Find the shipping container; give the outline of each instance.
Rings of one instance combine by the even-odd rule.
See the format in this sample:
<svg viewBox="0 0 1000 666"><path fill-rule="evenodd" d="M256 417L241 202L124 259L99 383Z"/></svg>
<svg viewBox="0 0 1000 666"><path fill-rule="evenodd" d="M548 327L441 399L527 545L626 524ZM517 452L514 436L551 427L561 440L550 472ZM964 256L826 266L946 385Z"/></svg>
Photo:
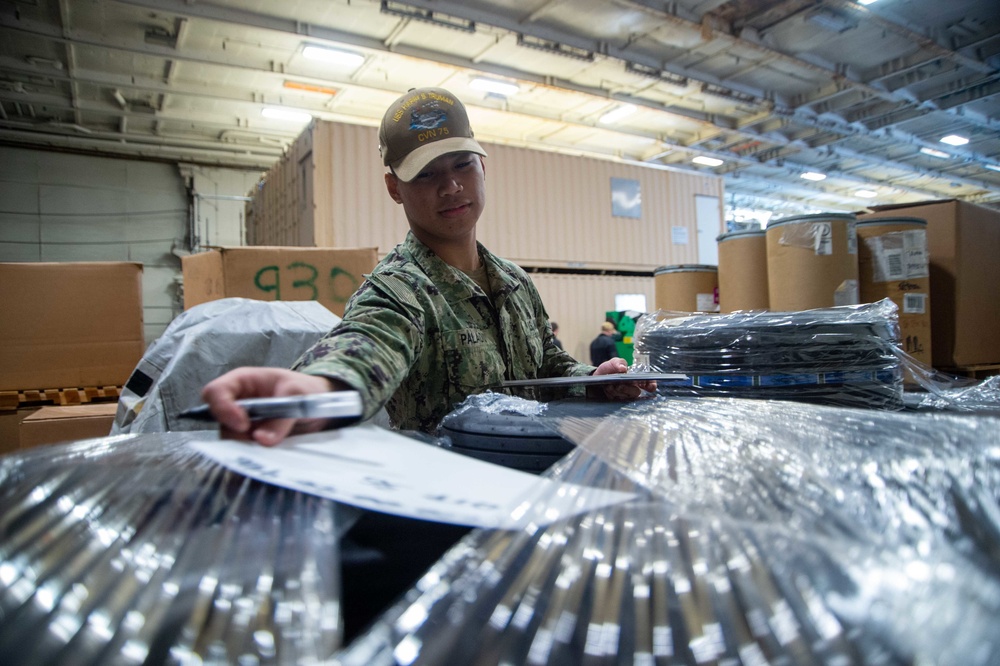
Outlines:
<svg viewBox="0 0 1000 666"><path fill-rule="evenodd" d="M479 239L492 251L523 266L580 269L652 270L665 264L694 263L698 261L696 196L719 198L718 223L706 242L722 232L722 178L644 165L483 143L489 156L486 160L487 205L478 229ZM280 163L259 184L248 207L248 242L253 245L349 247L378 247L382 256L403 239L408 228L402 209L386 195L376 128L315 120L297 140ZM613 203L613 188L629 201Z"/></svg>

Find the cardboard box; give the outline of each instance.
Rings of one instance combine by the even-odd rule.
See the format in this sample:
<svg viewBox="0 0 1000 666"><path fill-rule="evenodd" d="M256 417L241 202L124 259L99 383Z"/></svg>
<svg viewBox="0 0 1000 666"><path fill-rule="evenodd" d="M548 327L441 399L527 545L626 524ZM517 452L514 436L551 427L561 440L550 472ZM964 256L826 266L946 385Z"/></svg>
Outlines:
<svg viewBox="0 0 1000 666"><path fill-rule="evenodd" d="M142 264L128 262L0 263L0 301L3 305L3 314L0 318L0 390L101 387L124 384L144 352L142 297Z"/></svg>
<svg viewBox="0 0 1000 666"><path fill-rule="evenodd" d="M106 436L110 433L118 405L114 403L100 403L68 406L46 406L25 417L20 423L19 436L21 449L42 445Z"/></svg>
<svg viewBox="0 0 1000 666"><path fill-rule="evenodd" d="M227 297L241 297L267 301L316 300L339 316L343 315L346 303L377 263L377 248L352 248L348 249L283 247L222 247L182 258L185 309L206 302Z"/></svg>
<svg viewBox="0 0 1000 666"><path fill-rule="evenodd" d="M897 307L902 349L914 359L927 366L932 366L932 334L931 321L933 309L930 294L930 284L926 224L915 218L875 218L859 221L857 226L859 287L861 303L874 303L888 297Z"/></svg>
<svg viewBox="0 0 1000 666"><path fill-rule="evenodd" d="M944 200L875 207L873 213L861 215L862 219L905 216L926 219L930 275L932 351L932 364L938 368L951 368L1000 363L1000 299L997 295L997 286L1000 282L1000 212L958 200Z"/></svg>
<svg viewBox="0 0 1000 666"><path fill-rule="evenodd" d="M0 411L0 455L17 451L20 447L20 425L24 418L38 410L37 407Z"/></svg>

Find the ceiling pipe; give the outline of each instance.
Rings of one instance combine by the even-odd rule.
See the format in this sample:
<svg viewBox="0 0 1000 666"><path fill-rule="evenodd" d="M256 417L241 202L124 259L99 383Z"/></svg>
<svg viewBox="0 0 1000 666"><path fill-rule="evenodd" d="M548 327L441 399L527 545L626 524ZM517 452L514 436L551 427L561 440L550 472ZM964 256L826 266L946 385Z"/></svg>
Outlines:
<svg viewBox="0 0 1000 666"><path fill-rule="evenodd" d="M165 143L161 145L150 144L143 146L137 155L143 158L247 169L248 168L266 170L272 167L280 157L255 154L248 151L244 154L220 154L219 152L175 146ZM136 151L117 142L58 134L41 134L35 131L12 130L0 127L0 143L32 146L62 150L77 151L122 157L137 157Z"/></svg>
<svg viewBox="0 0 1000 666"><path fill-rule="evenodd" d="M284 153L284 148L258 144L231 144L187 139L179 140L149 135L138 135L134 134L129 136L129 142L141 148L147 146L170 147L179 150L194 150L205 154L214 153L221 155L258 155L266 159L279 159ZM45 128L70 129L85 133L88 139L97 143L104 142L126 149L127 145L122 143L122 136L115 132L106 132L96 131L69 123L51 122L37 123L5 120L0 122L0 127L10 127L24 136L35 134L46 138L71 137L67 133L49 130Z"/></svg>

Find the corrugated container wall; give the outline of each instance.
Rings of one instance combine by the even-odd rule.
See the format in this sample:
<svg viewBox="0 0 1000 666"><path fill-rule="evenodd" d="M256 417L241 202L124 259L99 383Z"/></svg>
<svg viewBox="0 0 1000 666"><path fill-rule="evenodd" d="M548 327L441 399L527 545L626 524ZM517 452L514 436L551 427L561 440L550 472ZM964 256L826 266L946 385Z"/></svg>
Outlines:
<svg viewBox="0 0 1000 666"><path fill-rule="evenodd" d="M686 227L688 238L697 238L695 195L716 196L720 202L718 232L722 231L722 205L723 187L722 178L486 143L482 144L489 154L486 164L487 206L479 228L479 239L494 252L524 266L648 270L667 264L694 263L698 257L695 243L673 245L673 227ZM377 129L370 127L315 121L258 189L248 217L254 228L247 236L252 244L352 247L377 246L381 256L402 239L407 227L401 208L385 194L382 165L377 150ZM611 177L638 181L641 192L641 214L638 219L612 216ZM272 185L285 192L272 195Z"/></svg>
<svg viewBox="0 0 1000 666"><path fill-rule="evenodd" d="M606 312L615 311L615 295L620 294L645 294L648 307L652 309L655 299L654 278L650 277L603 275L580 275L535 273L530 276L543 300L550 318L559 324L559 337L566 351L582 362L589 363L589 344L598 334Z"/></svg>

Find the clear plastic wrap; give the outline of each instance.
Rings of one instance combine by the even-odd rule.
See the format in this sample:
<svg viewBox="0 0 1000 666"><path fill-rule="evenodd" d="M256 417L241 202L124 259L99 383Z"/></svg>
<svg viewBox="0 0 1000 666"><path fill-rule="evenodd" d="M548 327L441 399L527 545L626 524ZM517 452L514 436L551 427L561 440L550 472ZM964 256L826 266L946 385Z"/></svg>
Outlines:
<svg viewBox="0 0 1000 666"><path fill-rule="evenodd" d="M833 234L830 226L837 221L847 223L847 241L850 254L856 253L857 240L856 233L856 215L829 213L787 217L774 220L768 227L779 230L778 244L785 246L790 246L810 250L816 255L829 255L833 253Z"/></svg>
<svg viewBox="0 0 1000 666"><path fill-rule="evenodd" d="M871 282L876 283L886 283L901 280L929 279L929 264L925 229L911 229L884 233L862 239L871 257ZM873 220L875 224L889 224L903 222L915 223L927 222L914 218L889 218Z"/></svg>
<svg viewBox="0 0 1000 666"><path fill-rule="evenodd" d="M961 411L1000 411L1000 385L995 378L979 381L939 371L906 353L900 345L897 306L888 298L875 303L791 312L741 311L720 315L659 311L640 318L635 331L635 362L631 372L674 372L688 375L685 379L658 382L658 390L662 395L734 397L808 401L839 406L954 410Z"/></svg>
<svg viewBox="0 0 1000 666"><path fill-rule="evenodd" d="M925 374L917 375L922 378L921 385L927 388L926 392L904 395L907 404L916 408L926 408L967 411L995 411L1000 413L1000 376L992 376L980 381L957 377L949 377L922 366L919 371Z"/></svg>
<svg viewBox="0 0 1000 666"><path fill-rule="evenodd" d="M551 518L552 501L541 491L521 508L527 518L540 517L520 531L475 531L445 555L400 602L334 659L338 664L561 664L565 663L696 664L993 664L1000 660L1000 637L995 630L1000 600L1000 420L983 416L848 409L800 403L709 398L659 398L635 404L602 419L568 418L561 423L562 434L575 440L579 447L548 473L552 478L592 487L634 492L637 499L544 524L539 518Z"/></svg>
<svg viewBox="0 0 1000 666"><path fill-rule="evenodd" d="M330 501L254 481L207 460L183 444L195 434L205 440L215 433L124 435L47 448L0 458L0 651L6 664L309 663L328 658L342 643L338 534L346 530L355 511Z"/></svg>
<svg viewBox="0 0 1000 666"><path fill-rule="evenodd" d="M874 304L847 306L792 312L743 311L722 315L696 315L662 312L652 313L640 319L635 332L634 370L685 374L685 379L658 382L660 394L741 397L814 401L832 405L900 409L903 405L903 370L898 348L899 332L895 305L887 299Z"/></svg>
<svg viewBox="0 0 1000 666"><path fill-rule="evenodd" d="M936 369L923 363L898 348L896 352L902 363L906 380L906 391L903 396L905 407L913 409L932 409L954 411L994 411L1000 414L1000 377L995 376L980 380L950 374Z"/></svg>
<svg viewBox="0 0 1000 666"><path fill-rule="evenodd" d="M507 395L489 392L484 394L470 396L443 419L438 431L436 443L455 452L510 468L537 474L545 471L573 449L573 443L560 436L554 424L561 418L567 416L598 417L613 413L625 403L577 399L556 400L550 403L538 402Z"/></svg>
<svg viewBox="0 0 1000 666"><path fill-rule="evenodd" d="M443 419L442 425L469 411L474 410L489 414L514 414L522 416L537 416L545 412L547 408L546 403L490 391L469 396Z"/></svg>

